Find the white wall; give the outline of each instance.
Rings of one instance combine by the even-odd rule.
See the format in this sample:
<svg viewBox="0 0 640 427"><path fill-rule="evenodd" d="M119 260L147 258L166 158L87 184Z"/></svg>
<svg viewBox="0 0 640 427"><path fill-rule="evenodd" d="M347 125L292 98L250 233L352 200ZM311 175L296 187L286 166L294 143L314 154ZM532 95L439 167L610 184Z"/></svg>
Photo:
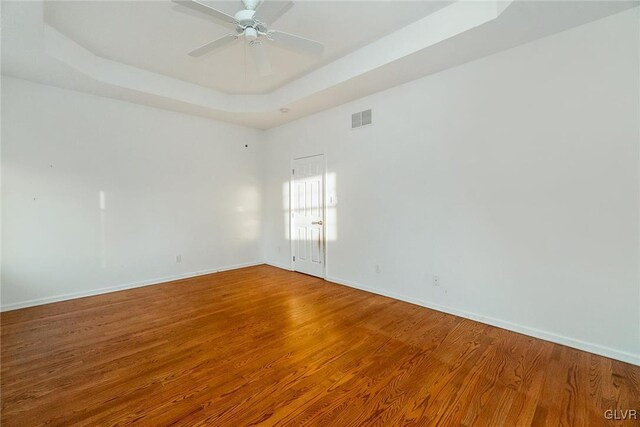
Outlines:
<svg viewBox="0 0 640 427"><path fill-rule="evenodd" d="M324 152L327 162L327 198L337 196L336 203L328 208L327 279L332 280L474 318L522 332L640 364L639 197L640 78L639 69L639 13L635 9L388 90L268 131L267 136L264 253L268 263L289 268L291 257L288 240L288 181L291 158ZM373 107L374 126L350 130L350 113ZM432 275L440 276L440 287L432 286Z"/></svg>
<svg viewBox="0 0 640 427"><path fill-rule="evenodd" d="M288 235L288 181L291 158L324 152L328 168L327 197L336 198L326 217L328 237L327 278L333 280L640 364L640 155L639 8L409 83L265 132L2 77L2 309L8 309L263 261L288 268L291 257ZM374 126L350 131L350 113L373 107ZM440 287L432 286L432 275L440 276Z"/></svg>
<svg viewBox="0 0 640 427"><path fill-rule="evenodd" d="M262 183L262 132L175 113L31 83L2 76L2 305L4 309L99 292L105 288L157 282L175 277L260 261L260 234ZM104 205L100 205L100 192L104 192ZM182 254L182 263L176 263L177 254Z"/></svg>

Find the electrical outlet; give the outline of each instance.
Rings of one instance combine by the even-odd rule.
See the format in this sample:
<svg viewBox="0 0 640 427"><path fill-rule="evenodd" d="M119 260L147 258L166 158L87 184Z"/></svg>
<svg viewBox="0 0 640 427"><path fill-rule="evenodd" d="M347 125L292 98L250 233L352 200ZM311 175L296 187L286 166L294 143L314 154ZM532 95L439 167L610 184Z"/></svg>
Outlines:
<svg viewBox="0 0 640 427"><path fill-rule="evenodd" d="M180 254L179 253L176 257L176 263L181 263L182 261L182 255Z"/></svg>
<svg viewBox="0 0 640 427"><path fill-rule="evenodd" d="M379 274L381 273L381 269L379 264L376 264L375 267L375 271L378 275Z"/></svg>
<svg viewBox="0 0 640 427"><path fill-rule="evenodd" d="M433 277L433 286L435 287L439 287L440 285L440 281L439 276L435 275Z"/></svg>

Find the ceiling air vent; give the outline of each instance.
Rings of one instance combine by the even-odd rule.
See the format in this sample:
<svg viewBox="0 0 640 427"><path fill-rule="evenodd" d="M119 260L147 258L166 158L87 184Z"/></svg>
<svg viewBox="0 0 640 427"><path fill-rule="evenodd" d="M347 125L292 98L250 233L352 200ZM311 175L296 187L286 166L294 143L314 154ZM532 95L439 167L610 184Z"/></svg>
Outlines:
<svg viewBox="0 0 640 427"><path fill-rule="evenodd" d="M372 123L372 111L373 110L369 109L364 111L352 114L352 122L351 126L353 129L364 126L371 125Z"/></svg>

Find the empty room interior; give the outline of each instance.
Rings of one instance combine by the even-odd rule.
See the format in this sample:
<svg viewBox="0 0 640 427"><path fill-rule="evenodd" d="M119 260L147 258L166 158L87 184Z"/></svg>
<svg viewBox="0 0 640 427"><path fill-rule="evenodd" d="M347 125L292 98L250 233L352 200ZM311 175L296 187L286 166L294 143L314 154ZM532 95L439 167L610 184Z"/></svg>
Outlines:
<svg viewBox="0 0 640 427"><path fill-rule="evenodd" d="M319 1L315 0L1 1L1 74L0 425L5 426L274 426L640 426L640 1L608 0Z"/></svg>

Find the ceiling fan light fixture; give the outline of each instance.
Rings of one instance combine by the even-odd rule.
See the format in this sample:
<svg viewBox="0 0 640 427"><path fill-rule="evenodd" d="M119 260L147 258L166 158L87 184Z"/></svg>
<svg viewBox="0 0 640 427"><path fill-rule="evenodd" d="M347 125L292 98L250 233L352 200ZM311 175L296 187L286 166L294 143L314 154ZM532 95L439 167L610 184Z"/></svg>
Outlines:
<svg viewBox="0 0 640 427"><path fill-rule="evenodd" d="M245 38L250 41L255 40L258 38L258 33L256 29L252 27L247 27L244 31Z"/></svg>
<svg viewBox="0 0 640 427"><path fill-rule="evenodd" d="M284 114L288 113L289 111L289 109L284 107L282 108L280 108L280 112Z"/></svg>

